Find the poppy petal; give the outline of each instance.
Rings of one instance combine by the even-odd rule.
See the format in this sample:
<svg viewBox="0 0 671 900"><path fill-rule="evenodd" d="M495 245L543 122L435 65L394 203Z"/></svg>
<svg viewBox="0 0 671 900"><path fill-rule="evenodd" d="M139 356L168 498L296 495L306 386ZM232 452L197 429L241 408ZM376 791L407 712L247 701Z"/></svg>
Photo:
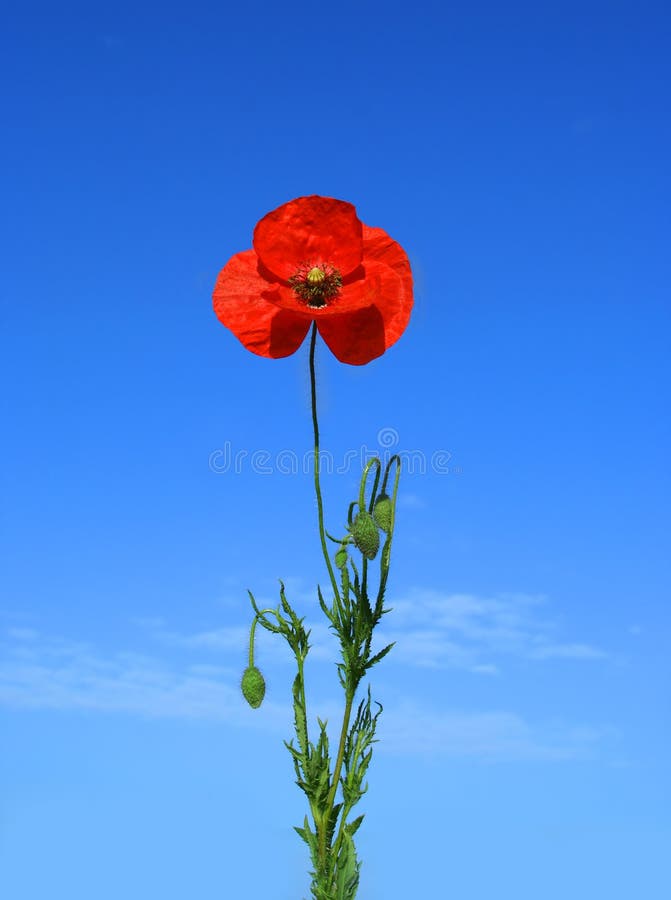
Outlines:
<svg viewBox="0 0 671 900"><path fill-rule="evenodd" d="M364 264L365 277L343 288L343 299L346 297L351 310L337 315L315 315L319 331L329 348L340 361L355 365L362 365L381 355L398 340L408 324L412 307L412 281L408 266L407 271L402 267L403 275L384 263L366 259Z"/></svg>
<svg viewBox="0 0 671 900"><path fill-rule="evenodd" d="M373 303L384 303L385 297L396 295L399 289L402 293L401 306L405 306L407 314L397 325L399 337L407 325L413 304L413 284L410 264L404 249L382 229L370 227L362 224L364 253L363 263L347 277L338 296L330 299L324 307L310 309L296 294L292 288L283 284L277 284L273 301L283 308L297 312L307 311L317 319L349 313ZM378 286L364 284L378 269L374 264L390 267L401 279L400 287L391 278L382 288L380 280L376 282ZM268 280L273 278L272 273L267 271ZM264 268L260 266L261 273Z"/></svg>
<svg viewBox="0 0 671 900"><path fill-rule="evenodd" d="M213 303L215 312L220 321L237 337L246 348L258 355L270 358L280 358L288 356L295 352L305 338L312 318L279 307L271 301L276 286L261 276L258 271L258 260L254 249L235 254L220 272L213 294Z"/></svg>
<svg viewBox="0 0 671 900"><path fill-rule="evenodd" d="M301 265L329 264L338 269L343 277L352 272L361 262L363 253L362 240L362 225L352 204L331 198L314 195L293 200L269 213L258 222L254 231L253 246L262 264L280 279L286 281L293 276Z"/></svg>
<svg viewBox="0 0 671 900"><path fill-rule="evenodd" d="M375 260L383 263L393 268L404 280L408 294L412 299L412 277L410 264L407 255L401 246L395 241L382 229L363 225L364 260Z"/></svg>
<svg viewBox="0 0 671 900"><path fill-rule="evenodd" d="M384 321L380 312L374 305L353 312L318 320L317 325L320 334L329 348L339 361L353 365L363 365L380 356L386 351L385 340Z"/></svg>

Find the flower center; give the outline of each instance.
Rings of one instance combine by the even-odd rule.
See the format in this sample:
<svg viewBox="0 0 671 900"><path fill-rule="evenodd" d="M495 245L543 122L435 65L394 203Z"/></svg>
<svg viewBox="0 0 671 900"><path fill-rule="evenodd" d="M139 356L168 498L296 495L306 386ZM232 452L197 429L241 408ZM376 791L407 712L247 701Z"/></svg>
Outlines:
<svg viewBox="0 0 671 900"><path fill-rule="evenodd" d="M336 297L339 293L342 286L342 278L340 272L330 264L320 263L312 265L301 265L297 271L288 281L296 296L312 308L321 308L327 305L328 301Z"/></svg>

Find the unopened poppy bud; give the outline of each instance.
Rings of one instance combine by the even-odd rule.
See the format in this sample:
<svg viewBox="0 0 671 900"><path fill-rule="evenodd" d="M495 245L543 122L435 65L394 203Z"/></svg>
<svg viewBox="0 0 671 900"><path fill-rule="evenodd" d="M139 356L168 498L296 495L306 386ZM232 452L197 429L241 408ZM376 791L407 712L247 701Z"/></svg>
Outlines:
<svg viewBox="0 0 671 900"><path fill-rule="evenodd" d="M388 495L383 493L378 497L373 510L373 514L375 521L379 528L388 533L391 529L393 507L391 499Z"/></svg>
<svg viewBox="0 0 671 900"><path fill-rule="evenodd" d="M249 666L243 674L241 686L244 697L252 708L258 708L262 703L265 693L265 681L259 669L254 666Z"/></svg>
<svg viewBox="0 0 671 900"><path fill-rule="evenodd" d="M371 515L367 511L362 511L357 515L352 524L350 530L356 546L367 559L371 560L375 558L379 548L379 536L376 524Z"/></svg>
<svg viewBox="0 0 671 900"><path fill-rule="evenodd" d="M346 566L348 557L346 548L342 545L336 553L334 558L335 560L336 567L340 569L344 568Z"/></svg>

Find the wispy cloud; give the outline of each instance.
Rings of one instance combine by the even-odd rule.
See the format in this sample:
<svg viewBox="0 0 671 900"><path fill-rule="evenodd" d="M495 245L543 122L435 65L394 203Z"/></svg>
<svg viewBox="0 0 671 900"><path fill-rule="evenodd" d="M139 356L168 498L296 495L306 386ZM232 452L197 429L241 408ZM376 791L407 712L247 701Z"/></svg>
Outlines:
<svg viewBox="0 0 671 900"><path fill-rule="evenodd" d="M541 663L554 660L579 662L605 660L610 657L606 651L588 642L571 638L563 640L560 627L550 616L551 605L545 596L516 593L501 593L490 597L415 588L404 596L385 601L394 612L384 616L375 632L374 648L380 649L387 644L396 641L391 665L436 669L459 669L482 675L497 675L513 659ZM167 646L241 653L249 642L249 624L182 633L169 629L164 623L151 620L135 620L152 639ZM306 617L305 627L310 629L310 659L314 661L334 660L338 641L319 610L318 616ZM287 581L288 594L299 616L315 611L316 603L313 595L296 579ZM259 625L256 632L259 647L274 661L287 657L284 641L274 640ZM259 599L260 607L277 608L277 600Z"/></svg>
<svg viewBox="0 0 671 900"><path fill-rule="evenodd" d="M530 653L531 658L540 660L556 658L571 659L579 660L584 659L605 659L608 655L604 651L592 646L580 643L568 643L555 645L549 644L535 648Z"/></svg>
<svg viewBox="0 0 671 900"><path fill-rule="evenodd" d="M123 652L105 655L90 644L41 634L34 629L14 629L7 630L0 667L0 703L9 707L60 709L64 710L81 709L137 713L151 717L171 716L186 717L212 716L217 710L221 716L235 711L241 704L231 668L201 663L175 667L146 654Z"/></svg>
<svg viewBox="0 0 671 900"><path fill-rule="evenodd" d="M250 624L195 631L191 633L182 633L164 626L147 628L149 637L154 641L166 647L181 648L185 650L204 650L228 655L235 654L236 659L243 661L248 651L250 634ZM321 622L311 624L303 623L309 632L310 660L332 660L334 656L334 638L327 625ZM288 659L291 652L286 643L280 636L275 639L262 626L257 625L255 636L255 645L265 657L273 660ZM268 615L269 621L274 622L274 616Z"/></svg>
<svg viewBox="0 0 671 900"><path fill-rule="evenodd" d="M538 661L555 659L590 660L604 659L609 656L605 651L588 643L561 639L559 626L548 616L549 603L543 595L505 593L490 597L416 589L403 598L389 603L394 612L381 621L376 637L382 645L396 639L395 661L426 668L458 668L485 674L497 674L507 657Z"/></svg>
<svg viewBox="0 0 671 900"><path fill-rule="evenodd" d="M225 723L226 727L258 729L284 738L294 715L286 692L273 691L272 674L262 715L246 706L239 695L239 668L202 660L202 647L237 647L241 631L214 630L184 638L165 630L156 634L175 646L162 655L124 651L104 653L90 643L45 635L35 628L13 627L5 631L0 664L0 704L10 708L92 711L135 715L147 718L203 719ZM562 760L589 757L601 752L603 745L612 735L607 728L577 727L564 723L531 722L511 711L455 711L400 695L395 702L386 702L380 723L378 752L409 755L431 754L489 760ZM309 696L309 709L318 708L321 717L335 723L342 713L340 701L319 699L315 706ZM437 652L430 635L416 638L415 648L422 644L423 653ZM183 657L189 650L200 652L198 661ZM163 622L150 621L144 625L163 628ZM288 698L284 703L275 699L280 693Z"/></svg>
<svg viewBox="0 0 671 900"><path fill-rule="evenodd" d="M427 504L425 499L417 493L405 492L406 493L401 493L398 499L398 503L400 507L411 509L423 509L427 507Z"/></svg>
<svg viewBox="0 0 671 900"><path fill-rule="evenodd" d="M530 723L519 715L506 711L480 712L436 712L412 702L404 702L388 712L386 706L379 726L380 748L381 753L426 754L462 758L475 758L485 761L556 761L591 758L602 752L603 744L617 737L617 731L608 727L575 727L559 721Z"/></svg>

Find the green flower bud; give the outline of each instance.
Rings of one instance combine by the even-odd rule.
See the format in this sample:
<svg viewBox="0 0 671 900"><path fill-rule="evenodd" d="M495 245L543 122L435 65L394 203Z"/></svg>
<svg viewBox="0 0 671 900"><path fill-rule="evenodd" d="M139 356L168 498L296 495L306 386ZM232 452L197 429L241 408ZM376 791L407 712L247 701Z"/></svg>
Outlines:
<svg viewBox="0 0 671 900"><path fill-rule="evenodd" d="M241 686L244 697L252 708L259 708L262 702L265 694L265 681L259 669L254 666L249 666L243 674Z"/></svg>
<svg viewBox="0 0 671 900"><path fill-rule="evenodd" d="M347 564L348 555L345 547L342 545L336 553L334 558L336 567L340 569L344 568Z"/></svg>
<svg viewBox="0 0 671 900"><path fill-rule="evenodd" d="M373 515L376 523L380 529L387 533L391 530L393 506L390 498L386 493L380 494L374 506Z"/></svg>
<svg viewBox="0 0 671 900"><path fill-rule="evenodd" d="M370 514L366 511L362 511L355 518L350 529L352 535L356 546L367 559L371 560L375 558L379 548L379 535L375 522Z"/></svg>

